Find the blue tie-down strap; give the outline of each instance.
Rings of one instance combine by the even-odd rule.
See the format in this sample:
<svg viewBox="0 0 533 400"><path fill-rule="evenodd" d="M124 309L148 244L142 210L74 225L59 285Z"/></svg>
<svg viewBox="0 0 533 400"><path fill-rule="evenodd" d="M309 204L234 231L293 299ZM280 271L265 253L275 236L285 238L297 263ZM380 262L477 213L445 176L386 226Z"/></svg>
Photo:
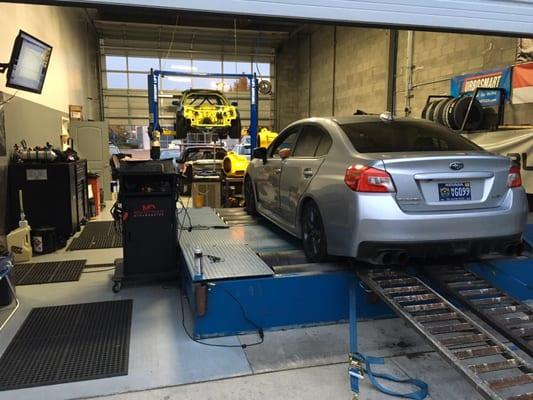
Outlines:
<svg viewBox="0 0 533 400"><path fill-rule="evenodd" d="M358 361L365 366L365 371L372 385L381 392L391 396L418 400L422 400L426 398L428 394L428 385L420 379L413 379L409 378L405 379L393 376L393 375L382 373L376 373L371 370L371 365L384 365L384 359L380 357L372 357L357 353L352 355L353 359ZM382 386L377 380L376 378L382 379L398 383L409 384L419 387L419 390L408 393L400 393ZM357 368L351 367L349 372L357 377L361 375Z"/></svg>
<svg viewBox="0 0 533 400"><path fill-rule="evenodd" d="M0 279L4 278L10 271L13 265L12 266L12 261L11 257L7 256L0 256Z"/></svg>

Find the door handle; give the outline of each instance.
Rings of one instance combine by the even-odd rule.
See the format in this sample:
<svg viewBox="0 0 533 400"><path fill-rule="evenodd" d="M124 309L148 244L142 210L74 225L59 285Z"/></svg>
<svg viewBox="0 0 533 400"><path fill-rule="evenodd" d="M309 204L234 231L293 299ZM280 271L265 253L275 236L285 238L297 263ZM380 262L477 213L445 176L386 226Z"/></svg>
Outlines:
<svg viewBox="0 0 533 400"><path fill-rule="evenodd" d="M281 168L275 168L274 171L275 174L279 175L281 172Z"/></svg>
<svg viewBox="0 0 533 400"><path fill-rule="evenodd" d="M314 173L312 169L310 168L306 168L303 170L303 174L305 178L309 178L313 176Z"/></svg>

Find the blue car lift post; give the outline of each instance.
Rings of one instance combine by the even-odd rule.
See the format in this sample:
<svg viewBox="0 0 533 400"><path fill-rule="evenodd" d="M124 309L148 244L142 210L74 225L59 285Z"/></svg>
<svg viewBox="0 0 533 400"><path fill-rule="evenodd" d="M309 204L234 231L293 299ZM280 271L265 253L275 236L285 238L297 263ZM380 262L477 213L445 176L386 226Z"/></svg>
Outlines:
<svg viewBox="0 0 533 400"><path fill-rule="evenodd" d="M151 69L148 75L148 83L149 135L154 131L161 131L159 120L159 78L167 76L187 77L198 78L218 78L239 79L245 77L249 80L250 94L250 125L249 130L251 149L257 147L258 119L258 80L256 74L242 74L192 73L173 71L169 71L155 70Z"/></svg>

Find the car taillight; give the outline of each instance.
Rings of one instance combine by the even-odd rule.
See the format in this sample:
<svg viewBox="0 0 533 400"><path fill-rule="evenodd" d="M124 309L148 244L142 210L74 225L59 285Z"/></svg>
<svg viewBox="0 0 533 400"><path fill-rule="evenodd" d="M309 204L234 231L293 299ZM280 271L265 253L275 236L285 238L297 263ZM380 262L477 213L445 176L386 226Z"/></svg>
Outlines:
<svg viewBox="0 0 533 400"><path fill-rule="evenodd" d="M522 186L522 183L520 171L520 167L516 165L515 165L510 168L508 175L507 182L507 186L510 188L518 187Z"/></svg>
<svg viewBox="0 0 533 400"><path fill-rule="evenodd" d="M344 183L352 190L358 192L396 192L392 178L387 172L379 169L361 165L353 165L348 167L345 174Z"/></svg>

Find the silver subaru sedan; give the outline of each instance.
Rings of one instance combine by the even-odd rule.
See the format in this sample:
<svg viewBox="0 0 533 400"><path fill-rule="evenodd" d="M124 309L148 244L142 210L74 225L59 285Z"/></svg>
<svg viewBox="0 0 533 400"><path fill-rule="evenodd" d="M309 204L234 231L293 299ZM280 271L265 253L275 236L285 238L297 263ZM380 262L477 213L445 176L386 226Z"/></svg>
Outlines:
<svg viewBox="0 0 533 400"><path fill-rule="evenodd" d="M376 264L405 264L409 258L419 258L450 256L477 256L490 253L518 254L522 249L522 234L526 224L528 208L526 195L521 183L520 168L508 158L487 152L455 132L429 121L406 118L393 118L388 112L381 115L357 115L340 118L310 118L295 122L284 129L268 148L255 148L245 176L245 193L246 209L249 214L259 213L294 236L302 239L303 247L309 262L322 261L329 255L350 257Z"/></svg>

